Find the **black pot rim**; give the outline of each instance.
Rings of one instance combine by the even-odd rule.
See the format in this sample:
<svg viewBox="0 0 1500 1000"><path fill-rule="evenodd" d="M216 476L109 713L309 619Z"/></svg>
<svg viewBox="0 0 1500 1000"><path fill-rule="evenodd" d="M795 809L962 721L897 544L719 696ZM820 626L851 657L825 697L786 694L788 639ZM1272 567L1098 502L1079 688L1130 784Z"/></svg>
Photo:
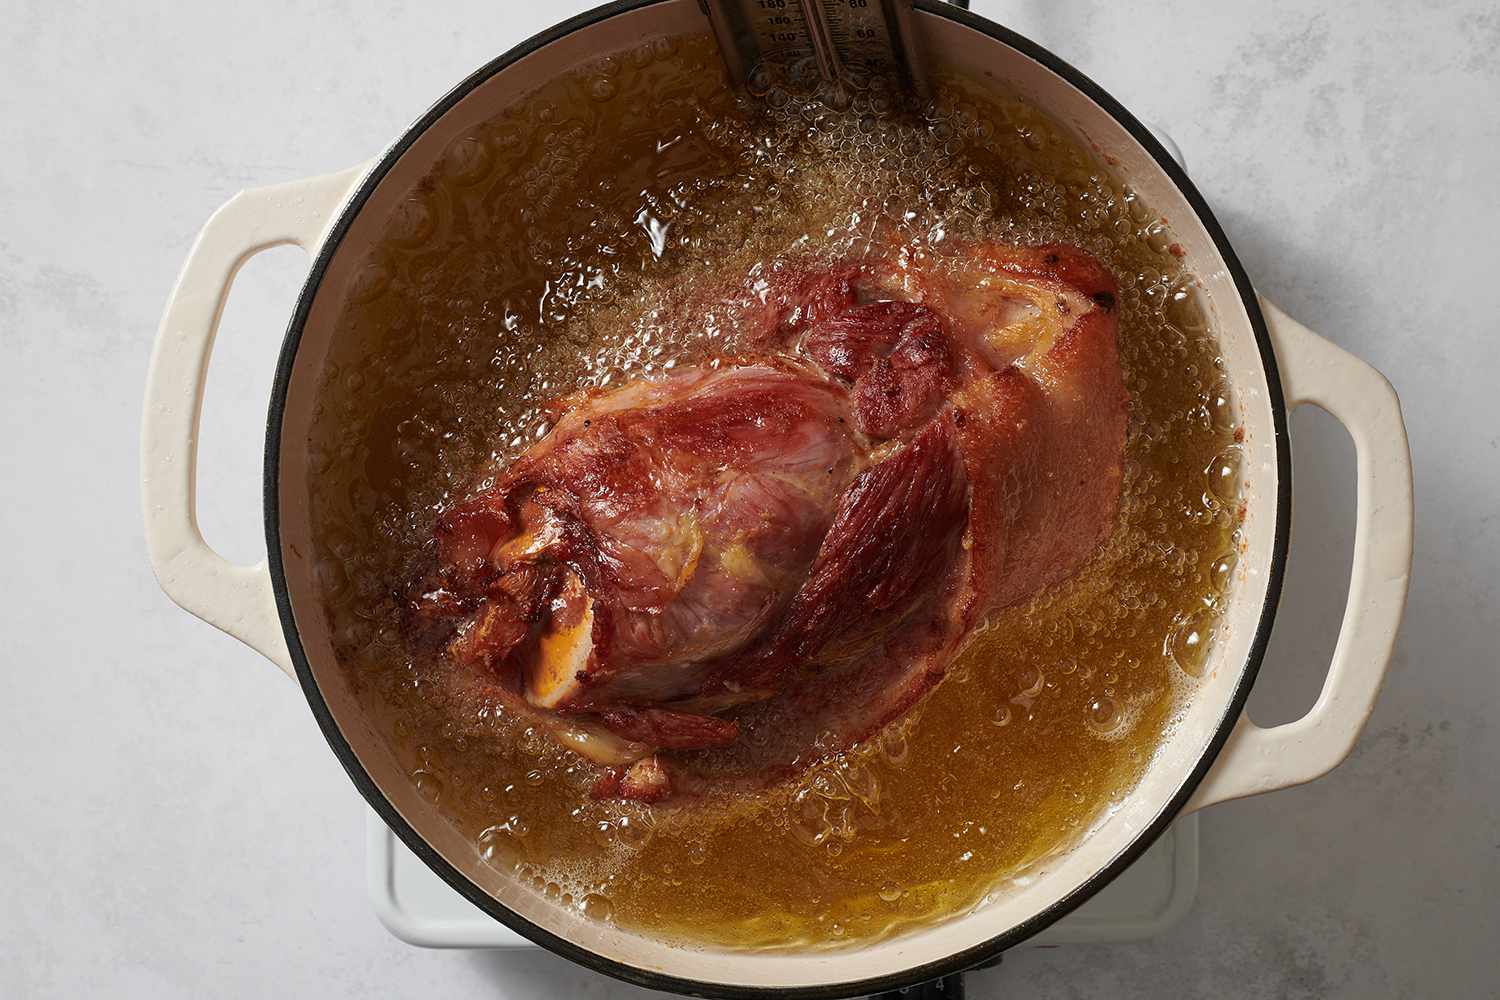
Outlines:
<svg viewBox="0 0 1500 1000"><path fill-rule="evenodd" d="M301 642L287 587L280 537L279 463L284 409L302 332L325 271L358 213L397 160L431 125L479 85L519 59L571 33L614 16L668 0L616 0L569 19L531 37L472 73L440 99L389 147L359 185L319 249L301 291L281 349L269 406L264 468L264 513L269 566L278 610L290 655L307 701L331 748L362 796L410 850L450 886L491 917L531 941L585 967L638 986L689 995L737 1000L796 997L833 1000L900 989L980 966L1021 941L1041 931L1084 903L1144 853L1174 820L1215 761L1243 709L1265 653L1281 589L1289 539L1290 453L1285 407L1275 355L1253 287L1221 227L1198 190L1153 134L1115 99L1073 66L1017 33L943 0L914 0L918 10L948 18L980 32L1046 67L1088 96L1137 140L1184 195L1224 260L1251 323L1267 380L1266 391L1272 414L1278 476L1273 547L1265 597L1243 672L1206 751L1156 818L1107 864L1071 893L1003 933L971 948L893 974L862 980L808 987L765 987L725 984L673 976L609 959L541 928L496 900L439 855L380 791L340 730L315 679Z"/></svg>

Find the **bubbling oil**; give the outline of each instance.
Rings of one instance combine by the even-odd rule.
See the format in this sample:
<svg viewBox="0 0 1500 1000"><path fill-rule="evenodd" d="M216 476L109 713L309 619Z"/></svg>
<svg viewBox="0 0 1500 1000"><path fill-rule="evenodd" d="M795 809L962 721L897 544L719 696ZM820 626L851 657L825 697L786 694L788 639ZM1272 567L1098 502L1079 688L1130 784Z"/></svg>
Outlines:
<svg viewBox="0 0 1500 1000"><path fill-rule="evenodd" d="M340 664L419 790L471 839L480 858L588 916L686 941L771 949L866 940L960 913L1067 848L1132 787L1201 673L1235 564L1238 491L1233 401L1209 325L1163 221L1034 106L962 79L942 79L929 106L903 109L896 95L872 88L840 111L777 94L762 102L731 92L707 37L661 39L554 81L455 143L391 216L384 238L372 245L341 315L311 434L310 495L321 592ZM735 331L701 289L731 287L784 257L847 259L899 242L939 256L973 238L1078 244L1107 263L1120 280L1120 349L1131 401L1122 504L1113 537L1078 576L984 623L943 683L907 718L783 788L758 796L652 807L588 799L588 768L485 697L457 671L404 647L394 593L421 556L438 513L548 431L547 402L579 387L606 387L735 354Z"/></svg>

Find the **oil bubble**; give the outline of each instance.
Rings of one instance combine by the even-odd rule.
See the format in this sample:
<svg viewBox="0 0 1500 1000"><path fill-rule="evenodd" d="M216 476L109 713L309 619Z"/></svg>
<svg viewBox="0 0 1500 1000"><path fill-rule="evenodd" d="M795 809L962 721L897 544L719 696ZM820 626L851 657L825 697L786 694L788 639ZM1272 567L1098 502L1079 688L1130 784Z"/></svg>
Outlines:
<svg viewBox="0 0 1500 1000"><path fill-rule="evenodd" d="M791 821L791 831L804 845L812 847L821 845L828 842L833 832L833 825L829 816L829 802L825 799L804 789L794 797Z"/></svg>
<svg viewBox="0 0 1500 1000"><path fill-rule="evenodd" d="M390 271L373 261L366 264L356 272L351 282L349 293L352 301L359 303L368 303L380 298L389 288L391 281Z"/></svg>
<svg viewBox="0 0 1500 1000"><path fill-rule="evenodd" d="M1168 653L1179 668L1190 676L1201 677L1204 671L1208 650L1213 638L1214 620L1207 612L1201 611L1180 617L1168 639Z"/></svg>
<svg viewBox="0 0 1500 1000"><path fill-rule="evenodd" d="M1214 431L1225 433L1232 431L1237 424L1228 384L1220 381L1205 394L1205 406L1211 427Z"/></svg>
<svg viewBox="0 0 1500 1000"><path fill-rule="evenodd" d="M1093 699L1089 705L1089 720L1099 730L1108 731L1113 729L1120 715L1118 706L1114 700L1106 696L1100 696Z"/></svg>
<svg viewBox="0 0 1500 1000"><path fill-rule="evenodd" d="M517 817L513 817L501 823L493 825L481 832L477 839L480 855L487 862L493 864L513 854L518 847L518 842L526 835L527 829L526 824Z"/></svg>
<svg viewBox="0 0 1500 1000"><path fill-rule="evenodd" d="M599 893L590 893L583 896L579 904L579 911L588 919L599 922L608 922L612 920L613 914L613 905L609 898Z"/></svg>
<svg viewBox="0 0 1500 1000"><path fill-rule="evenodd" d="M436 217L424 201L414 197L402 201L392 213L387 234L387 239L399 246L418 246L427 240L436 229Z"/></svg>
<svg viewBox="0 0 1500 1000"><path fill-rule="evenodd" d="M1209 584L1217 594L1223 594L1228 592L1239 555L1232 548L1213 560L1208 572Z"/></svg>
<svg viewBox="0 0 1500 1000"><path fill-rule="evenodd" d="M909 753L909 746L905 727L899 724L890 725L882 732L880 740L880 748L883 757L892 764L899 766L905 763Z"/></svg>
<svg viewBox="0 0 1500 1000"><path fill-rule="evenodd" d="M440 778L432 772L424 770L419 770L414 772L412 776L415 786L420 794L429 802L436 803L441 799L444 791L444 784Z"/></svg>
<svg viewBox="0 0 1500 1000"><path fill-rule="evenodd" d="M492 161L490 151L478 137L469 136L460 139L451 145L447 151L444 162L447 175L459 184L472 184L483 178L489 171Z"/></svg>
<svg viewBox="0 0 1500 1000"><path fill-rule="evenodd" d="M1024 698L1033 698L1042 691L1045 683L1045 673L1033 665L1028 665L1022 670L1019 679L1020 690L1017 697Z"/></svg>
<svg viewBox="0 0 1500 1000"><path fill-rule="evenodd" d="M589 94L595 101L604 102L613 98L619 90L611 77L600 75L589 83Z"/></svg>
<svg viewBox="0 0 1500 1000"><path fill-rule="evenodd" d="M1232 504L1237 497L1238 493L1242 460L1242 450L1232 445L1218 454L1205 470L1208 492L1219 501L1226 504Z"/></svg>
<svg viewBox="0 0 1500 1000"><path fill-rule="evenodd" d="M654 831L653 826L649 819L643 816L622 816L615 822L616 836L620 843L634 850L638 850L645 847L650 841Z"/></svg>

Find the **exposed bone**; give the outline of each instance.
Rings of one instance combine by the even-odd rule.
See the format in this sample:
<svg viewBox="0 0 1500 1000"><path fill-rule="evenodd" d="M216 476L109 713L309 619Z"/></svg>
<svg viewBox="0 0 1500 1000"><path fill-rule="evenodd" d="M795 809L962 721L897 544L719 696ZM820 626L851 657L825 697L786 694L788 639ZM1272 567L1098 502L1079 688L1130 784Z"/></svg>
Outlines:
<svg viewBox="0 0 1500 1000"><path fill-rule="evenodd" d="M645 744L625 739L609 731L595 722L579 719L554 718L549 722L548 730L558 743L592 761L608 766L618 766L630 764L650 754L653 748Z"/></svg>

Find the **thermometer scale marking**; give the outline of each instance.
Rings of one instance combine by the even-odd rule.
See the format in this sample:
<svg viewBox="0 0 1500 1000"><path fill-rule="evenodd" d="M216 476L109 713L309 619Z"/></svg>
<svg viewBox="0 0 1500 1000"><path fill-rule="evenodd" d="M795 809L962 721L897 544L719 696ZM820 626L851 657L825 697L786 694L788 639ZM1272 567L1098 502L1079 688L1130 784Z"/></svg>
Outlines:
<svg viewBox="0 0 1500 1000"><path fill-rule="evenodd" d="M876 76L896 76L918 94L927 95L927 83L914 50L911 23L911 0L699 0L713 27L730 73L738 83L748 83L757 69L774 68L795 80L808 78L814 69L825 83L858 83Z"/></svg>

